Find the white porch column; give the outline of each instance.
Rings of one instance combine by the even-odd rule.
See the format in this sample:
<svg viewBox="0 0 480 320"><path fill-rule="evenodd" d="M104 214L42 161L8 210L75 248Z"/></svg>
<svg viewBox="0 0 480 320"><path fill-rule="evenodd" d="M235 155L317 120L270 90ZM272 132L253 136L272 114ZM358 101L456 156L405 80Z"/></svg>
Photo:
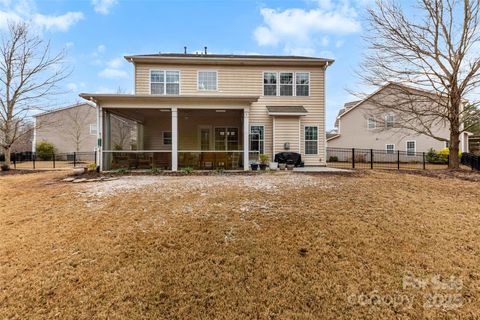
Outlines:
<svg viewBox="0 0 480 320"><path fill-rule="evenodd" d="M243 122L244 126L243 131L243 144L244 146L243 151L244 155L243 160L244 166L244 170L247 171L249 170L249 137L250 133L249 122L249 108L244 108L244 115Z"/></svg>
<svg viewBox="0 0 480 320"><path fill-rule="evenodd" d="M172 150L171 148L172 153L171 157L172 161L171 165L172 167L172 171L177 171L178 169L178 112L177 107L172 107L171 109L172 125L171 123L172 135Z"/></svg>

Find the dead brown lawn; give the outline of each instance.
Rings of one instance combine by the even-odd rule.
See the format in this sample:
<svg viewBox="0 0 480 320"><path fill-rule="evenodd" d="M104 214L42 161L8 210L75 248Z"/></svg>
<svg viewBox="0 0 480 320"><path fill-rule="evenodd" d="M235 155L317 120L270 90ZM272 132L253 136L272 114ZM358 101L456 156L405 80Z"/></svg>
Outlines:
<svg viewBox="0 0 480 320"><path fill-rule="evenodd" d="M98 318L159 319L418 319L477 319L480 312L480 189L478 183L456 179L443 179L391 172L368 172L350 176L281 174L252 176L166 177L135 177L115 182L76 185L58 182L61 172L0 176L0 318L26 319L39 318L84 319ZM451 276L462 283L455 288L434 288L430 279L439 274L444 284ZM402 287L402 281L408 276L427 282L424 288ZM430 296L437 298L435 307L425 304ZM402 303L389 303L388 297L404 299ZM457 294L462 300L443 300Z"/></svg>

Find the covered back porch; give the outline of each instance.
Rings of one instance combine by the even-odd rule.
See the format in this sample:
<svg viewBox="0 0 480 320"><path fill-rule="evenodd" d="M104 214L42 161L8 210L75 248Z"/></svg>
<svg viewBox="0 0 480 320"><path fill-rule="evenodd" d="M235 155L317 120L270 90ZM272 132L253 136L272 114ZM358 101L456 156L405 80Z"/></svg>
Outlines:
<svg viewBox="0 0 480 320"><path fill-rule="evenodd" d="M258 152L249 152L248 119L248 107L238 108L198 107L172 107L168 108L102 108L99 112L99 120L102 125L101 139L103 143L100 162L103 171L122 169L134 169L145 170L152 169L176 171L185 168L190 168L196 170L248 170L249 160L258 158Z"/></svg>

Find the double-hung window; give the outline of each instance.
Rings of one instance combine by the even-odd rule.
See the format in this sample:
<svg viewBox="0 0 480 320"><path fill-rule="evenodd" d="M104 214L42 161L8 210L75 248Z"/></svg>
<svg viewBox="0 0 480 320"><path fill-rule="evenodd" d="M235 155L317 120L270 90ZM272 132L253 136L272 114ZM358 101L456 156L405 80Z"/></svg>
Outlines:
<svg viewBox="0 0 480 320"><path fill-rule="evenodd" d="M164 131L163 134L163 145L172 145L172 132L168 131Z"/></svg>
<svg viewBox="0 0 480 320"><path fill-rule="evenodd" d="M263 73L263 92L264 96L309 96L310 92L310 72L277 72L269 71Z"/></svg>
<svg viewBox="0 0 480 320"><path fill-rule="evenodd" d="M304 130L305 150L305 154L309 155L313 155L318 154L318 127L316 126L305 126Z"/></svg>
<svg viewBox="0 0 480 320"><path fill-rule="evenodd" d="M150 73L150 87L152 95L178 95L180 92L180 73L181 72L177 71L152 70Z"/></svg>
<svg viewBox="0 0 480 320"><path fill-rule="evenodd" d="M295 82L296 80L296 96L309 96L309 81L310 81L309 77L309 73L305 72L297 72Z"/></svg>
<svg viewBox="0 0 480 320"><path fill-rule="evenodd" d="M280 96L293 96L294 81L293 74L294 73L288 72L283 72L285 73L280 73Z"/></svg>
<svg viewBox="0 0 480 320"><path fill-rule="evenodd" d="M263 154L264 152L265 127L262 125L251 125L250 128L250 151L254 152L258 152L259 154Z"/></svg>
<svg viewBox="0 0 480 320"><path fill-rule="evenodd" d="M406 142L407 156L415 156L416 152L416 141L408 141Z"/></svg>
<svg viewBox="0 0 480 320"><path fill-rule="evenodd" d="M386 147L386 153L389 154L394 154L395 150L395 145L393 144L387 144Z"/></svg>
<svg viewBox="0 0 480 320"><path fill-rule="evenodd" d="M217 72L215 71L199 71L198 74L198 90L201 91L217 91Z"/></svg>
<svg viewBox="0 0 480 320"><path fill-rule="evenodd" d="M375 129L376 127L376 123L374 118L373 117L369 117L367 121L367 125L368 129Z"/></svg>
<svg viewBox="0 0 480 320"><path fill-rule="evenodd" d="M264 75L264 95L267 96L276 96L277 94L277 73L275 72L265 72Z"/></svg>
<svg viewBox="0 0 480 320"><path fill-rule="evenodd" d="M385 116L385 127L388 128L393 128L395 124L395 119L394 115L390 114L389 114Z"/></svg>
<svg viewBox="0 0 480 320"><path fill-rule="evenodd" d="M90 135L96 135L97 133L97 125L95 124L91 124L89 125L90 131Z"/></svg>

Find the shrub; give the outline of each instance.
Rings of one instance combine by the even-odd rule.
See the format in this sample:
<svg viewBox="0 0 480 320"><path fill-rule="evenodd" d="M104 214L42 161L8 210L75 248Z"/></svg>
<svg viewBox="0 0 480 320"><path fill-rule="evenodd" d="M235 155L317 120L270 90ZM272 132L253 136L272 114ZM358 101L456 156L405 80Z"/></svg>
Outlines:
<svg viewBox="0 0 480 320"><path fill-rule="evenodd" d="M267 164L269 159L269 156L266 154L260 154L259 157L260 163L263 164Z"/></svg>
<svg viewBox="0 0 480 320"><path fill-rule="evenodd" d="M330 156L328 162L338 162L338 157L336 156Z"/></svg>
<svg viewBox="0 0 480 320"><path fill-rule="evenodd" d="M118 174L123 175L129 173L129 170L126 168L120 168L114 171L114 172Z"/></svg>
<svg viewBox="0 0 480 320"><path fill-rule="evenodd" d="M36 157L41 160L47 160L51 159L55 151L55 149L54 145L46 141L42 141L36 145Z"/></svg>
<svg viewBox="0 0 480 320"><path fill-rule="evenodd" d="M95 163L91 163L87 165L87 170L90 171L96 171L97 165Z"/></svg>
<svg viewBox="0 0 480 320"><path fill-rule="evenodd" d="M159 174L160 172L160 170L158 168L154 167L152 167L149 171L150 174Z"/></svg>
<svg viewBox="0 0 480 320"><path fill-rule="evenodd" d="M184 167L186 168L182 168L181 171L183 174L191 174L193 172L193 168L189 167Z"/></svg>

